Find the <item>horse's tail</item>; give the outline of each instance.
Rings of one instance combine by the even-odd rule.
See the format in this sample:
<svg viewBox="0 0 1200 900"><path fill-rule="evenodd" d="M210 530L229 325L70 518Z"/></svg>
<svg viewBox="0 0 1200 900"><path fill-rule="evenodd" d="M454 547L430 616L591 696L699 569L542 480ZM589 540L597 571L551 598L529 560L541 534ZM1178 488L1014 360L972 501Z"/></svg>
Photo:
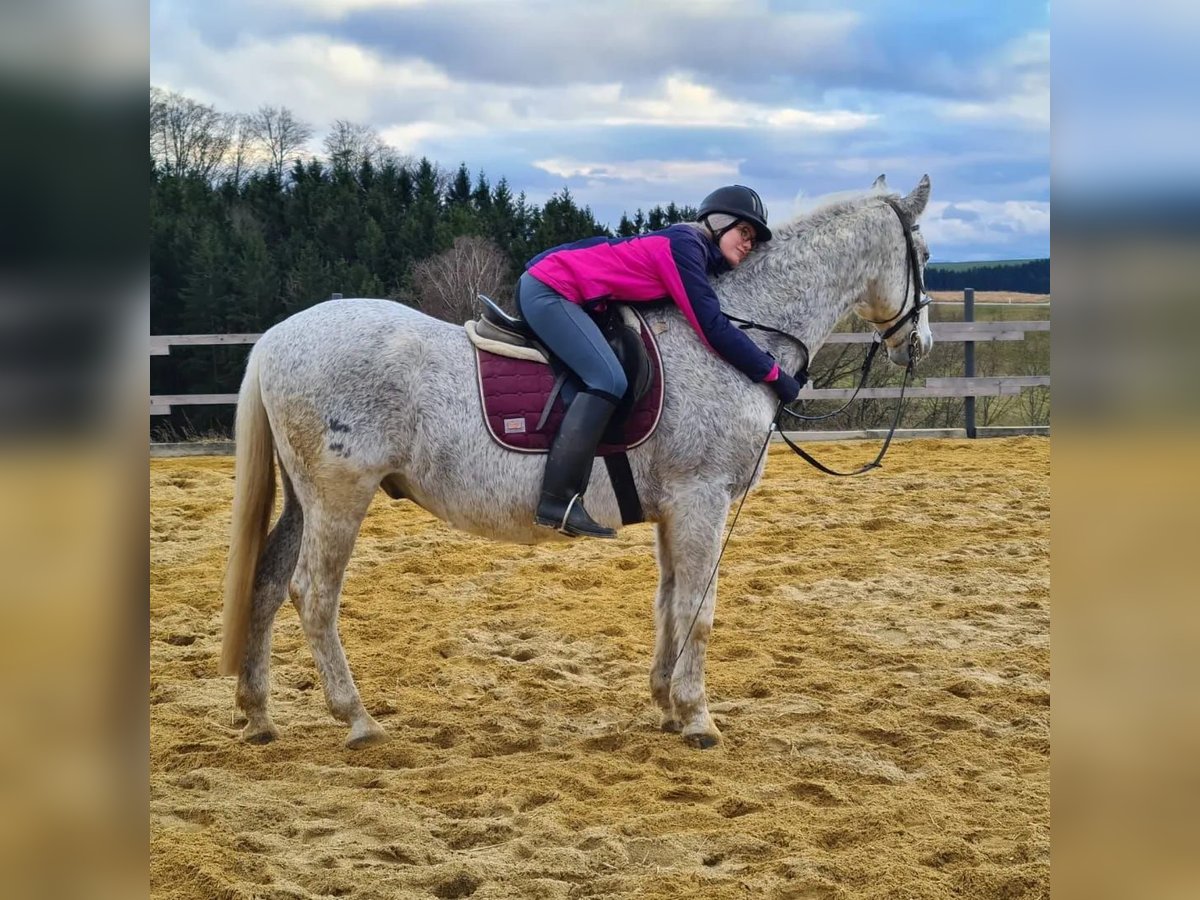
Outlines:
<svg viewBox="0 0 1200 900"><path fill-rule="evenodd" d="M260 390L257 356L252 350L239 394L235 427L236 454L230 547L224 585L223 640L218 672L223 675L237 674L241 666L250 620L257 567L267 533L274 502L275 482L273 437Z"/></svg>

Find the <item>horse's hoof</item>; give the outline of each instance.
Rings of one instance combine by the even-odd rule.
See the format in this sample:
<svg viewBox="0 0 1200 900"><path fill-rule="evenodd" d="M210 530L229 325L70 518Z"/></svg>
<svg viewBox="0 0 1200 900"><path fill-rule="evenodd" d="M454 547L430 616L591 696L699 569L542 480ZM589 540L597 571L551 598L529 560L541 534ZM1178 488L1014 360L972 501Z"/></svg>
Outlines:
<svg viewBox="0 0 1200 900"><path fill-rule="evenodd" d="M371 719L361 725L353 727L345 745L349 749L360 749L388 741L388 736L384 729Z"/></svg>
<svg viewBox="0 0 1200 900"><path fill-rule="evenodd" d="M682 729L682 724L672 716L668 715L664 715L660 724L660 728L663 732L670 733L679 733Z"/></svg>
<svg viewBox="0 0 1200 900"><path fill-rule="evenodd" d="M242 732L241 739L247 743L257 745L265 745L275 740L278 736L278 731L272 723L268 722L255 724L251 723L247 724Z"/></svg>
<svg viewBox="0 0 1200 900"><path fill-rule="evenodd" d="M711 749L719 744L721 739L719 733L705 732L698 732L683 735L683 739L688 745L698 749Z"/></svg>

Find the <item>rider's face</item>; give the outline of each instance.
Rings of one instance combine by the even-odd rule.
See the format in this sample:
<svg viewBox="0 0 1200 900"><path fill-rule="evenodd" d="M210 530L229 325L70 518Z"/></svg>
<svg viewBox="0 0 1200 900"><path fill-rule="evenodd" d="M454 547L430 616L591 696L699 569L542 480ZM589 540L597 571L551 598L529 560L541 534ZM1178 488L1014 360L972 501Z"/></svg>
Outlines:
<svg viewBox="0 0 1200 900"><path fill-rule="evenodd" d="M753 226L745 222L738 222L721 236L718 245L722 255L732 268L739 265L755 246L756 233Z"/></svg>

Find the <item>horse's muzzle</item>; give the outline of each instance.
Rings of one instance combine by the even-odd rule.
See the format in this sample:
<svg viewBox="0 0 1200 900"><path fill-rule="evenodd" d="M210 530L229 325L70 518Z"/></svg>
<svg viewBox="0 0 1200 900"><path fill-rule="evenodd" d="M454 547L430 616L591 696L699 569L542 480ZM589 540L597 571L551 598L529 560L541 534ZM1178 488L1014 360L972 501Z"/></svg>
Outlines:
<svg viewBox="0 0 1200 900"><path fill-rule="evenodd" d="M903 367L911 363L915 366L929 353L933 345L932 333L914 327L906 340L896 345L890 345L886 347L888 358L892 364Z"/></svg>

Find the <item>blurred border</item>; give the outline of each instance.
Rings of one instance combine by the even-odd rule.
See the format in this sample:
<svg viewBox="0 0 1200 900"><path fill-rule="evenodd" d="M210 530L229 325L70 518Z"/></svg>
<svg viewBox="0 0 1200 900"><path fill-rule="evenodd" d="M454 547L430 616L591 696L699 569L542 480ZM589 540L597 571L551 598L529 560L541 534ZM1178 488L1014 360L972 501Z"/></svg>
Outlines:
<svg viewBox="0 0 1200 900"><path fill-rule="evenodd" d="M148 514L146 423L148 315L146 250L148 30L144 3L51 1L7 3L0 12L0 132L0 318L0 564L5 575L0 600L0 795L0 878L8 896L130 897L146 894L148 838Z"/></svg>
<svg viewBox="0 0 1200 900"><path fill-rule="evenodd" d="M1067 0L1053 5L1053 199L1052 268L1054 299L1052 359L1056 417L1052 457L1054 618L1053 781L1054 895L1066 898L1175 898L1200 896L1200 855L1194 853L1200 825L1194 801L1200 745L1200 619L1193 571L1200 520L1200 446L1197 260L1200 256L1200 128L1192 87L1200 70L1200 12L1193 3L1157 2L1137 5Z"/></svg>

